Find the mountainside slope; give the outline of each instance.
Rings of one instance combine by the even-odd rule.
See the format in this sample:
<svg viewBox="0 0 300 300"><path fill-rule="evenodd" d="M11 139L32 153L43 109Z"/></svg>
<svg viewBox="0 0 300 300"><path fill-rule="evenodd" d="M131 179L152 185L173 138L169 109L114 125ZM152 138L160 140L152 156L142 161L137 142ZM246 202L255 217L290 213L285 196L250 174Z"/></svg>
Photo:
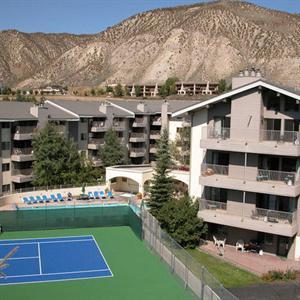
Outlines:
<svg viewBox="0 0 300 300"><path fill-rule="evenodd" d="M13 32L21 36L26 35L26 45L19 36L17 45L13 46L9 42L0 46L0 77L15 83L20 87L31 86L38 86L50 83L74 85L94 85L102 82L143 83L163 82L168 76L176 76L181 80L189 81L216 80L229 77L240 69L250 66L261 68L266 77L275 81L292 86L299 86L300 78L300 16L263 8L245 2L235 1L218 1L214 2L154 10L136 15L98 34L91 36L26 34Z"/></svg>

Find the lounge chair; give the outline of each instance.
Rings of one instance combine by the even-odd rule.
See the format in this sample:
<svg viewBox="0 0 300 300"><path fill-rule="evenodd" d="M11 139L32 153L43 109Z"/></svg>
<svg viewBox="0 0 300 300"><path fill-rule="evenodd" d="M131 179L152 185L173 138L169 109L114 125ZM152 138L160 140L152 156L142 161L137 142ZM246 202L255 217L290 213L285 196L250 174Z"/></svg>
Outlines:
<svg viewBox="0 0 300 300"><path fill-rule="evenodd" d="M64 199L61 194L62 193L57 193L57 199L61 202L65 201L64 200Z"/></svg>
<svg viewBox="0 0 300 300"><path fill-rule="evenodd" d="M50 202L49 198L45 195L42 195L42 199L43 199L45 203L49 203Z"/></svg>
<svg viewBox="0 0 300 300"><path fill-rule="evenodd" d="M37 199L38 203L44 203L44 200L40 197L42 196L36 196L36 201Z"/></svg>
<svg viewBox="0 0 300 300"><path fill-rule="evenodd" d="M32 196L29 196L30 201L34 204L37 204L38 202L39 201Z"/></svg>
<svg viewBox="0 0 300 300"><path fill-rule="evenodd" d="M100 191L100 197L101 199L105 199L106 197L104 192L102 191Z"/></svg>
<svg viewBox="0 0 300 300"><path fill-rule="evenodd" d="M95 199L94 194L92 192L88 192L88 198L91 199Z"/></svg>
<svg viewBox="0 0 300 300"><path fill-rule="evenodd" d="M110 199L114 198L114 197L111 191L108 191L107 195Z"/></svg>
<svg viewBox="0 0 300 300"><path fill-rule="evenodd" d="M72 201L73 199L73 197L71 193L69 192L68 191L67 197L67 201Z"/></svg>
<svg viewBox="0 0 300 300"><path fill-rule="evenodd" d="M245 249L244 248L244 241L242 240L238 240L236 243L236 251L241 250L243 253Z"/></svg>
<svg viewBox="0 0 300 300"><path fill-rule="evenodd" d="M96 190L94 193L94 199L99 199L100 197L98 192Z"/></svg>
<svg viewBox="0 0 300 300"><path fill-rule="evenodd" d="M28 204L32 204L32 202L26 197L24 197L22 198L24 203Z"/></svg>
<svg viewBox="0 0 300 300"><path fill-rule="evenodd" d="M52 201L53 199L53 202L58 202L58 200L53 193L52 195L51 193L50 197Z"/></svg>

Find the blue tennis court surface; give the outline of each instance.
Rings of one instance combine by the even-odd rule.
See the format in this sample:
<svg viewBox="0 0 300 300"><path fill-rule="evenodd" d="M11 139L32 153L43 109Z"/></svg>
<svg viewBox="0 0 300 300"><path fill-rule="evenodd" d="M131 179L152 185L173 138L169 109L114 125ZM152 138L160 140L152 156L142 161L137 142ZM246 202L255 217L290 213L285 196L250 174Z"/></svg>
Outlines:
<svg viewBox="0 0 300 300"><path fill-rule="evenodd" d="M8 253L17 246L19 246L17 252L6 262L10 265L6 269L2 270L6 275L6 278L0 278L0 285L38 282L68 280L107 277L111 277L113 275L98 245L93 236L75 236L73 237L45 238L36 239L4 240L0 240L0 261Z"/></svg>

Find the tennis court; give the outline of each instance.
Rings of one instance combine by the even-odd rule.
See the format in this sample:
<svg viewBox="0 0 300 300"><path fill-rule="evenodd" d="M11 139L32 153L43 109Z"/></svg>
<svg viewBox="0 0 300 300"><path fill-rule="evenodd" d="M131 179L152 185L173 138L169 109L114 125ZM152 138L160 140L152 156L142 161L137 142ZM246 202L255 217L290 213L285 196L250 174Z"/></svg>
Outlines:
<svg viewBox="0 0 300 300"><path fill-rule="evenodd" d="M6 277L0 279L0 285L53 281L57 281L81 279L108 277L113 276L111 271L93 235L85 236L73 236L50 238L24 239L0 240L0 259L2 259L11 251L17 251L9 258L7 262L9 266L4 270Z"/></svg>

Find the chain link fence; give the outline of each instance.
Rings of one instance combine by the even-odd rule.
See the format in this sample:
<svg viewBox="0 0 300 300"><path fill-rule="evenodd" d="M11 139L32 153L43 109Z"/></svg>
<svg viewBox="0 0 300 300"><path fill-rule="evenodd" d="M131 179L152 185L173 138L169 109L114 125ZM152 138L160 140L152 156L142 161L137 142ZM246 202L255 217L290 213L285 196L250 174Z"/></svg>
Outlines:
<svg viewBox="0 0 300 300"><path fill-rule="evenodd" d="M208 272L206 268L197 261L183 248L161 228L159 223L147 210L143 209L142 214L143 238L153 252L154 252L169 265L171 272L177 275L183 282L185 287L191 289L199 299L208 300L239 300L235 296L226 289L223 286L215 277Z"/></svg>

